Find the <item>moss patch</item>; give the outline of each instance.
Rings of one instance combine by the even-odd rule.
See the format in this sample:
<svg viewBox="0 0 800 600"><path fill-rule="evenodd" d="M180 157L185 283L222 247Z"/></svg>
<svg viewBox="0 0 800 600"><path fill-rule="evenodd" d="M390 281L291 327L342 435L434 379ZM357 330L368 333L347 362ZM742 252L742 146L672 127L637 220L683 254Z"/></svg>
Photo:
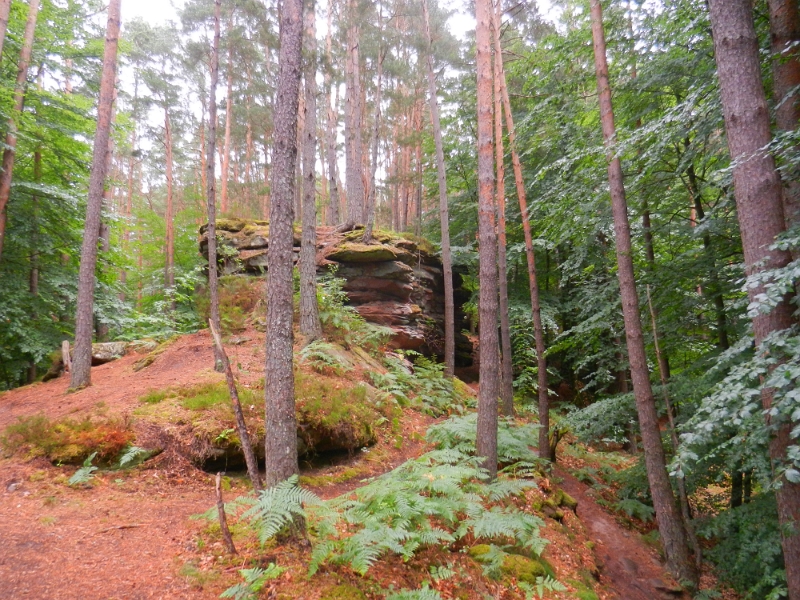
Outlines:
<svg viewBox="0 0 800 600"><path fill-rule="evenodd" d="M371 262L392 261L398 258L396 250L389 246L384 244L367 244L352 242L347 242L342 244L326 257L331 260L342 262Z"/></svg>
<svg viewBox="0 0 800 600"><path fill-rule="evenodd" d="M338 585L324 592L320 598L320 600L366 600L367 598L363 591L352 585L346 584Z"/></svg>
<svg viewBox="0 0 800 600"><path fill-rule="evenodd" d="M543 559L535 559L517 554L506 554L503 559L500 569L503 576L533 584L535 584L537 578L552 575L552 567L545 565ZM492 547L488 544L478 544L469 549L469 553L472 558L480 563L485 563Z"/></svg>

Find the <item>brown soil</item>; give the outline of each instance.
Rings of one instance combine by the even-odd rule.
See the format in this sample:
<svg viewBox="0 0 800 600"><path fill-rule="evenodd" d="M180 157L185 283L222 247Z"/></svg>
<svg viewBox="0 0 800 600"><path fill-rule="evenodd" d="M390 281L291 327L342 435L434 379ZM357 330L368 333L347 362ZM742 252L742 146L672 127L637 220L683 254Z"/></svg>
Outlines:
<svg viewBox="0 0 800 600"><path fill-rule="evenodd" d="M560 487L578 501L577 515L589 530L589 536L596 542L595 551L600 571L600 581L609 583L620 600L646 600L686 598L675 583L665 572L654 551L643 543L636 532L625 530L604 510L593 500L590 488L559 467L556 472L561 480Z"/></svg>

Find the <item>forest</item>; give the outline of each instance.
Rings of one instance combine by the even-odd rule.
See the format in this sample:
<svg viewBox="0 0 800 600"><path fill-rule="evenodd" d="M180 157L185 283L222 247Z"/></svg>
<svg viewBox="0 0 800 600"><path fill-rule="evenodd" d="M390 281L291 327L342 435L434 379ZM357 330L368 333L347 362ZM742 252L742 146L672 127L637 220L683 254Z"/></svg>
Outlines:
<svg viewBox="0 0 800 600"><path fill-rule="evenodd" d="M100 403L92 343L153 341L150 363L170 344L204 333L204 364L232 404L230 424L211 437L237 437L255 495L243 496L228 508L240 524L251 519L261 541L311 535L310 574L346 563L362 576L385 554L412 561L425 549L489 540L483 574L496 578L517 546L543 552L533 518L512 501L566 469L650 541L684 598L800 599L800 9L796 0L555 0L551 3L427 0L184 0L175 5L177 20L128 18L119 0L0 0L0 332L0 444L7 458L34 443L11 407L15 393L41 390L67 366L59 398L87 394ZM311 385L306 368L345 379L353 359L368 386L397 405L378 419L401 438L406 401L439 419L424 438L438 449L420 458L443 470L441 489L413 488L421 512L408 517L404 499L378 528L379 491L365 486L359 504L327 504L302 486L301 397ZM557 570L514 584L521 597L608 598L563 582ZM284 570L261 561L226 597L253 598ZM442 573L406 595L371 589L342 597L449 598ZM252 371L262 380L252 393L242 353L228 357L246 329L264 358ZM422 480L420 461L390 471L392 485ZM349 538L336 537L342 519L367 527ZM465 383L476 396L452 405ZM74 464L95 470L88 449ZM248 434L253 417L251 399L262 433Z"/></svg>

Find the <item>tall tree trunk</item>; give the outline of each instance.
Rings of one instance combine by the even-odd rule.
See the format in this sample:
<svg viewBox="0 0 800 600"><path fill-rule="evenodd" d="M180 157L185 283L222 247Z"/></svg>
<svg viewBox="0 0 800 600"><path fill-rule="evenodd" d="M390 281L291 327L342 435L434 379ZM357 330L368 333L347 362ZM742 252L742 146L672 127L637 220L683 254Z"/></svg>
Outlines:
<svg viewBox="0 0 800 600"><path fill-rule="evenodd" d="M516 146L516 134L504 69L501 61L500 66L500 78L501 94L503 98L504 111L512 157L512 162L524 236L529 279L529 288L537 359L538 383L538 407L540 427L538 444L540 456L552 460L549 437L549 395L543 324L542 323L538 279L525 188L520 158ZM495 47L502 48L499 34L502 10L499 2L496 11L491 15L498 25L492 28L495 33Z"/></svg>
<svg viewBox="0 0 800 600"><path fill-rule="evenodd" d="M783 216L781 183L772 156L764 150L771 141L769 114L761 78L757 39L754 29L750 0L710 0L709 5L722 104L730 153L734 164L733 179L747 275L785 266L792 260L787 252L769 250L770 246L785 228ZM789 481L783 476L776 492L789 596L790 600L800 600L800 484ZM791 327L794 323L791 304L786 299L767 314L759 313L752 319L756 348L761 350L764 339L770 334ZM792 442L790 431L799 423L795 420L780 425L770 441L770 457L776 467L786 460L787 449ZM768 426L771 420L769 413L773 400L774 390L763 387L761 395ZM748 288L749 299L752 303L763 288Z"/></svg>
<svg viewBox="0 0 800 600"><path fill-rule="evenodd" d="M452 258L450 245L449 214L446 173L442 135L439 115L437 87L433 61L432 40L430 28L428 9L428 0L422 0L422 6L426 32L430 114L434 137L436 153L439 199L439 208L441 239L441 251L443 268L445 313L444 317L445 349L444 355L445 363L445 377L453 377L455 366L455 321Z"/></svg>
<svg viewBox="0 0 800 600"><path fill-rule="evenodd" d="M30 0L28 14L18 66L16 82L13 99L13 110L8 122L2 161L2 173L0 173L0 259L3 250L7 220L7 208L10 196L16 150L18 127L18 120L22 115L27 87L27 77L30 62L39 7L39 0Z"/></svg>
<svg viewBox="0 0 800 600"><path fill-rule="evenodd" d="M165 285L168 289L174 287L175 280L174 267L174 178L172 130L168 107L164 107L165 128L166 173L166 208L165 215L166 237Z"/></svg>
<svg viewBox="0 0 800 600"><path fill-rule="evenodd" d="M232 100L233 72L232 68L233 56L232 44L229 44L228 54L227 77L226 114L224 140L224 146L222 152L220 202L221 212L225 213L229 210L228 193L228 184L230 165L231 141L232 113ZM229 35L231 34L233 17L232 13L229 22Z"/></svg>
<svg viewBox="0 0 800 600"><path fill-rule="evenodd" d="M117 50L120 26L120 0L110 0L108 7L108 19L98 109L98 117L93 149L93 156L79 272L74 353L72 362L71 387L76 389L91 385L90 369L91 365L95 272L96 268L102 204L107 165L106 155L109 142L115 92Z"/></svg>
<svg viewBox="0 0 800 600"><path fill-rule="evenodd" d="M335 95L331 93L331 82L333 67L332 44L332 32L333 14L336 4L336 0L329 0L327 10L326 55L326 65L324 77L324 83L326 94L327 117L326 122L326 152L328 167L328 175L329 199L327 217L329 225L338 225L340 220L339 207L340 200L337 182L337 151L338 99L338 87ZM335 98L335 104L331 103Z"/></svg>
<svg viewBox="0 0 800 600"><path fill-rule="evenodd" d="M219 76L219 59L221 4L221 0L214 0L214 33L210 69L210 84L208 100L208 135L206 151L206 162L205 166L207 171L206 203L208 222L207 234L208 246L208 276L211 325L215 331L220 331L220 317L218 287L218 271L216 225L216 182L215 165L217 122L217 110L216 93ZM223 352L216 344L212 344L215 367L215 371L220 372L224 371L224 359Z"/></svg>
<svg viewBox="0 0 800 600"><path fill-rule="evenodd" d="M316 103L317 87L316 82L317 60L315 0L305 0L305 28L304 69L305 95L304 141L303 146L304 158L303 162L304 172L302 224L302 241L300 257L300 332L306 344L322 337L322 331L317 302L316 255L316 186L315 163L317 134Z"/></svg>
<svg viewBox="0 0 800 600"><path fill-rule="evenodd" d="M591 14L597 84L603 133L607 150L608 174L615 230L619 282L621 294L627 346L649 484L668 567L678 580L693 582L696 586L698 579L694 564L690 557L687 535L668 477L655 404L648 371L632 258L630 231L620 158L614 155L615 128L606 56L606 50L600 0L591 0Z"/></svg>
<svg viewBox="0 0 800 600"><path fill-rule="evenodd" d="M497 324L498 316L498 292L497 237L495 227L493 159L492 138L492 111L491 0L476 0L477 126L478 147L479 257L479 317L480 321L479 344L480 355L478 413L476 454L482 458L491 478L495 479L497 472L497 438L499 382L499 361Z"/></svg>
<svg viewBox="0 0 800 600"><path fill-rule="evenodd" d="M379 144L379 136L381 121L381 112L383 65L385 51L379 41L377 64L377 82L375 96L375 110L371 146L372 154L370 164L369 192L367 196L366 207L366 219L365 228L362 240L365 243L371 243L375 217L376 191L376 178ZM379 5L379 30L379 40L383 33L382 10L382 5Z"/></svg>
<svg viewBox="0 0 800 600"><path fill-rule="evenodd" d="M773 64L774 99L776 106L776 124L779 131L790 132L795 130L800 120L800 106L797 89L800 83L800 17L797 0L768 0ZM791 180L785 183L783 201L784 214L787 230L800 222L800 182Z"/></svg>
<svg viewBox="0 0 800 600"><path fill-rule="evenodd" d="M40 272L39 267L39 225L38 220L39 204L38 206L39 199L38 194L32 194L32 225L33 231L31 239L32 249L30 260L29 283L29 293L35 297L39 295L39 276ZM34 182L40 185L42 174L42 155L41 148L38 146L34 153ZM37 375L37 366L35 360L31 360L28 370L28 383L33 383ZM36 316L34 313L33 317L35 320Z"/></svg>
<svg viewBox="0 0 800 600"><path fill-rule="evenodd" d="M270 487L298 472L297 449L297 432L294 399L292 309L293 200L295 184L295 163L297 158L296 133L301 72L303 27L302 18L302 0L282 0L278 83L274 113L274 138L269 245L268 255L265 400L266 410L266 485Z"/></svg>
<svg viewBox="0 0 800 600"><path fill-rule="evenodd" d="M207 166L208 158L206 154L206 126L207 102L205 90L201 90L201 119L199 123L199 138L200 145L199 150L201 166L201 194L205 196L207 194L208 180L208 171Z"/></svg>
<svg viewBox="0 0 800 600"><path fill-rule="evenodd" d="M360 45L360 35L358 7L356 0L348 0L348 17L346 67L347 82L346 87L345 110L346 168L347 223L350 227L363 223L364 191L362 176L362 149L361 127L362 123L361 108Z"/></svg>
<svg viewBox="0 0 800 600"><path fill-rule="evenodd" d="M509 316L506 243L505 180L504 149L502 123L502 97L500 75L504 70L501 44L496 43L494 50L494 70L493 74L495 155L497 177L496 190L496 201L498 220L498 244L499 298L502 378L501 383L501 409L504 416L513 416L514 411L513 400L513 371ZM495 43L500 39L500 17L495 13L492 22ZM496 9L500 10L499 2Z"/></svg>
<svg viewBox="0 0 800 600"><path fill-rule="evenodd" d="M0 61L2 58L2 53L4 42L6 36L11 4L11 0L0 0Z"/></svg>

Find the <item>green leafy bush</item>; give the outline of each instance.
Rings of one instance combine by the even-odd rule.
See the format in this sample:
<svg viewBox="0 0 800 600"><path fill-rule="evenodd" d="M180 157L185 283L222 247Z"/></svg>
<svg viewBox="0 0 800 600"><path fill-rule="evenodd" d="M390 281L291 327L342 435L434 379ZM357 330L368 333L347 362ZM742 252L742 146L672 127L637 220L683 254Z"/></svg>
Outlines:
<svg viewBox="0 0 800 600"><path fill-rule="evenodd" d="M220 277L218 288L220 319L220 323L223 334L228 335L243 331L247 326L248 321L263 303L265 295L265 282L263 278L257 278L245 275L229 275ZM203 323L207 324L210 314L210 300L207 288L203 288L197 295L196 300L197 309Z"/></svg>

